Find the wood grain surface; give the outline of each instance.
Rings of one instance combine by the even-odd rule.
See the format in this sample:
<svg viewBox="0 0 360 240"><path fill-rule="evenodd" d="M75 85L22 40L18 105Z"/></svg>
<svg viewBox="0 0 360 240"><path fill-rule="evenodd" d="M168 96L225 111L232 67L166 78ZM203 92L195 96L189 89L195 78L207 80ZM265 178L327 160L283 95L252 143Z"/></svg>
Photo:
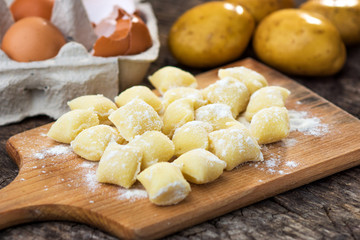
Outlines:
<svg viewBox="0 0 360 240"><path fill-rule="evenodd" d="M97 163L86 161L74 154L67 145L57 143L46 136L50 124L12 136L7 143L7 151L20 168L19 174L12 183L0 191L0 229L29 221L64 220L76 221L95 226L120 238L131 239L149 239L158 238L266 198L360 164L360 125L360 121L287 77L251 59L246 59L227 66L246 66L264 75L271 85L283 86L292 92L286 106L291 110L306 112L309 116L319 118L327 130L321 136L309 135L296 131L291 132L287 140L293 142L287 146L285 141L263 146L264 163L246 164L232 171L226 172L217 180L205 185L192 185L192 191L189 197L178 205L166 207L158 207L152 204L146 199L124 199L120 196L125 192L140 188L140 184L128 190L113 185L97 183L94 179ZM217 69L198 75L199 87L204 87L217 80ZM54 147L60 147L61 151L54 152ZM287 165L289 161L293 166Z"/></svg>
<svg viewBox="0 0 360 240"><path fill-rule="evenodd" d="M188 239L360 239L360 178L360 166L353 168L262 201L218 217L176 233L165 238L169 240ZM360 46L347 47L347 61L342 71L332 77L302 77L292 76L290 77L358 118L360 117ZM4 240L15 239L109 239L113 240L117 238L91 226L67 221L44 221L46 222L31 223L19 225L0 230L0 239ZM171 1L163 0L149 0L153 6L158 22L161 45L159 59L151 65L149 75L164 65L172 65L180 67L195 74L202 72L203 70L189 68L178 64L171 55L167 47L167 34L175 19L188 9L207 0L195 0L187 1L175 0ZM18 123L0 127L0 188L7 186L18 175L18 169L16 165L7 154L5 148L6 141L15 134L52 122L54 120L44 116L37 116ZM249 56L256 58L250 45L241 58ZM306 0L294 0L298 5ZM143 84L149 84L145 78Z"/></svg>

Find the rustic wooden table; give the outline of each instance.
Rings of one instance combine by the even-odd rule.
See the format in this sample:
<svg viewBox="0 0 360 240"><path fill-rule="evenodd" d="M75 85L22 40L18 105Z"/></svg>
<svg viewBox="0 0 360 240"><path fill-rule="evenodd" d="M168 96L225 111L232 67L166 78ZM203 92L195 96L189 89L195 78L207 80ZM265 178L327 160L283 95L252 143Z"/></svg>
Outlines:
<svg viewBox="0 0 360 240"><path fill-rule="evenodd" d="M166 239L303 239L360 239L360 166L351 169L276 196L184 230L168 237ZM290 76L320 95L357 117L360 118L360 46L348 48L348 59L343 70L335 76L323 78L309 78ZM31 223L0 230L0 239L115 239L115 238L97 229L79 223L55 221L51 222ZM166 65L175 65L196 74L202 71L181 66L173 59L167 47L167 34L172 24L181 13L190 8L205 1L201 0L182 1L150 0L158 20L160 39L162 44L158 60L150 68L149 74ZM4 187L14 179L18 172L18 168L9 157L5 150L6 141L11 136L18 133L53 121L54 120L44 116L29 118L19 123L0 127L0 188ZM242 57L252 57L256 59L250 46ZM297 5L305 1L296 0Z"/></svg>

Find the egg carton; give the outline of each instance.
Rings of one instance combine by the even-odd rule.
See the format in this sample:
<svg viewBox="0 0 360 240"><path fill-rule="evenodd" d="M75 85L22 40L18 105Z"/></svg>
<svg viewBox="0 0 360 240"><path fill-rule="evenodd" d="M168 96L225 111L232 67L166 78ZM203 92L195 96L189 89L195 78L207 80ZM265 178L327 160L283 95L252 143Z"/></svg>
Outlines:
<svg viewBox="0 0 360 240"><path fill-rule="evenodd" d="M152 47L140 54L128 56L105 57L94 57L89 53L96 38L81 1L65 0L55 0L51 22L57 26L69 42L62 47L56 57L46 60L26 63L14 61L8 58L4 52L0 50L0 125L20 121L27 117L43 114L56 119L69 110L66 102L81 95L100 94L112 99L122 90L131 86L141 83L145 76L151 63L157 59L160 46L156 19L151 6L149 3L136 2L136 7L145 17L153 43ZM0 42L7 29L14 23L8 7L13 0L0 0Z"/></svg>

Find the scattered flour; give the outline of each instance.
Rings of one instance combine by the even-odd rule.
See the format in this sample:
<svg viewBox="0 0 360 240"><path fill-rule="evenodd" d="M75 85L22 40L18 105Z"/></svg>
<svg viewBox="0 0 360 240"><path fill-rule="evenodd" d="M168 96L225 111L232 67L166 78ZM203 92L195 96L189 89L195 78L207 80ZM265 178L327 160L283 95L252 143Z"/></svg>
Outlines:
<svg viewBox="0 0 360 240"><path fill-rule="evenodd" d="M69 145L65 145L61 144L62 145L57 145L53 147L44 149L40 152L34 154L34 156L35 158L40 160L46 158L44 157L52 156L65 155L71 153L72 151L71 147Z"/></svg>
<svg viewBox="0 0 360 240"><path fill-rule="evenodd" d="M297 163L293 161L287 161L285 164L287 167L294 168L298 166L298 163Z"/></svg>
<svg viewBox="0 0 360 240"><path fill-rule="evenodd" d="M147 193L145 190L139 189L125 189L121 188L119 191L120 195L119 195L118 199L123 200L128 200L131 202L135 201L139 199L143 199L148 197Z"/></svg>
<svg viewBox="0 0 360 240"><path fill-rule="evenodd" d="M329 132L329 129L327 124L321 123L320 119L316 117L308 117L308 113L304 111L289 110L290 126L290 131L297 131L301 132L306 135L321 136Z"/></svg>

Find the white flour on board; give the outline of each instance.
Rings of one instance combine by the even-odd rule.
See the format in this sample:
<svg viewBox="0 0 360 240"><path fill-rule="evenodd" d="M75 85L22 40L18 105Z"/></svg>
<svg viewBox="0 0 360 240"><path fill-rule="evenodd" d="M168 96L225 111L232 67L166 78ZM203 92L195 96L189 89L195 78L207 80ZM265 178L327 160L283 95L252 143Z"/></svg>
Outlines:
<svg viewBox="0 0 360 240"><path fill-rule="evenodd" d="M320 119L316 117L308 117L308 113L304 111L289 110L290 127L290 131L298 131L304 134L305 135L322 136L329 132L329 128L327 124L321 123Z"/></svg>
<svg viewBox="0 0 360 240"><path fill-rule="evenodd" d="M72 153L72 149L71 149L70 145L66 145L62 144L61 145L57 145L49 148L44 149L40 152L33 154L34 158L39 159L44 159L45 157L52 156L64 155Z"/></svg>

